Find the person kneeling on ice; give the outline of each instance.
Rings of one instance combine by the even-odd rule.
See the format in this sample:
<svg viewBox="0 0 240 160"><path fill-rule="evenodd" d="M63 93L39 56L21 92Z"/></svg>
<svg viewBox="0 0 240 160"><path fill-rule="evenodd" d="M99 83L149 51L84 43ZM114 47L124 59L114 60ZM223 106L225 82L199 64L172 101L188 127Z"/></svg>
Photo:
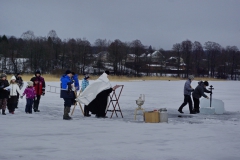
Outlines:
<svg viewBox="0 0 240 160"><path fill-rule="evenodd" d="M200 103L200 100L199 99L203 96L205 98L209 99L209 97L208 96L204 94L204 92L212 94L212 91L207 90L206 87L210 84L206 81L202 82L201 80L199 83L198 81L198 85L193 92L192 97L193 97L194 105L194 110L196 113L200 113L199 107Z"/></svg>
<svg viewBox="0 0 240 160"><path fill-rule="evenodd" d="M32 81L28 81L27 84L28 84L27 89L26 87L21 97L20 96L21 100L25 94L26 96L26 104L25 111L28 115L28 113L31 114L32 114L32 107L34 100L34 99L38 98L35 96L37 96L35 90L33 86L33 82Z"/></svg>
<svg viewBox="0 0 240 160"><path fill-rule="evenodd" d="M77 101L84 104L85 105L87 105L87 110L91 111L93 113L91 114L96 114L96 117L99 118L108 118L104 115L106 115L106 109L107 105L108 97L111 92L121 86L117 85L113 87L112 88L108 78L109 72L110 71L105 71L99 78L89 85L77 99Z"/></svg>
<svg viewBox="0 0 240 160"><path fill-rule="evenodd" d="M64 113L63 118L64 120L68 120L73 119L69 116L70 110L70 108L72 104L72 100L75 96L73 90L74 92L74 81L72 79L72 72L69 70L67 70L64 75L60 78L61 83L61 87L60 98L63 98L64 100Z"/></svg>
<svg viewBox="0 0 240 160"><path fill-rule="evenodd" d="M184 113L182 110L184 106L186 106L188 102L189 108L190 115L191 114L195 114L194 110L193 112L192 101L191 96L191 92L195 91L194 90L191 86L191 82L193 81L194 77L195 76L191 75L187 78L189 79L185 82L184 89L184 101L181 106L180 106L178 110L180 113Z"/></svg>

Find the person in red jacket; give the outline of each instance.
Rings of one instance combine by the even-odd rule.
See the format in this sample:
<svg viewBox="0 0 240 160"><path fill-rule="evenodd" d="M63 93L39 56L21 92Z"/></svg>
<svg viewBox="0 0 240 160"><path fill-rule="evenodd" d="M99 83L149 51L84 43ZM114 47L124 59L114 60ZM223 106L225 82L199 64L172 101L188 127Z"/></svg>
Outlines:
<svg viewBox="0 0 240 160"><path fill-rule="evenodd" d="M36 98L34 100L34 104L33 106L34 112L40 112L40 110L38 110L41 97L42 94L44 97L45 93L45 81L43 77L42 78L41 73L38 69L35 73L35 77L32 77L30 81L32 81L35 89L36 94Z"/></svg>

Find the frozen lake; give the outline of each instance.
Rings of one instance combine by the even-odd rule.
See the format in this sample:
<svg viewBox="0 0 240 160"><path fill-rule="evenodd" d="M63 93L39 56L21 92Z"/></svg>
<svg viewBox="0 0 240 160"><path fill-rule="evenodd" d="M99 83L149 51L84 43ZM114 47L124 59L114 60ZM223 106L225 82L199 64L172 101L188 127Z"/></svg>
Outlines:
<svg viewBox="0 0 240 160"><path fill-rule="evenodd" d="M26 160L69 159L73 160L86 159L93 160L110 159L137 159L141 160L145 159L188 160L200 160L204 159L209 160L240 160L240 111L240 98L239 93L240 85L239 81L218 81L208 82L214 87L213 98L220 99L224 102L226 112L222 115L191 115L184 118L177 118L178 114L177 110L183 101L183 86L186 81L133 81L131 82L111 82L113 87L115 84L124 85L123 91L119 101L120 106L122 110L124 118L118 117L114 115L112 119L98 119L93 116L88 118L83 117L78 105L73 115L73 120L69 121L62 120L63 110L63 100L59 98L59 94L47 92L41 99L39 108L41 112L30 115L24 113L25 103L25 99L20 100L19 106L14 115L7 114L6 116L0 115L0 120L1 124L0 131L0 160L22 159ZM138 115L136 121L134 121L134 111L137 106L135 102L138 98L140 94L145 94L145 101L143 108L150 111L156 109L163 108L167 108L169 115L169 123L158 123L156 124L144 123L141 115ZM59 86L59 82L45 82L49 85L54 86ZM183 112L188 113L188 106L184 106ZM197 85L197 81L193 81L191 85L195 88ZM49 91L49 86L47 86L47 91Z"/></svg>

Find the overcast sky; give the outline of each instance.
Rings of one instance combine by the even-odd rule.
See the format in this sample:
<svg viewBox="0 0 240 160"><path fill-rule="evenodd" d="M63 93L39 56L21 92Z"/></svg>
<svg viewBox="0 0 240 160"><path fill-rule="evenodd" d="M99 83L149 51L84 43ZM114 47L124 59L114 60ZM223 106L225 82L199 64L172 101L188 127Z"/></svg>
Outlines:
<svg viewBox="0 0 240 160"><path fill-rule="evenodd" d="M45 37L50 30L55 30L59 38L63 39L74 38L85 38L93 44L97 38L111 40L119 39L124 42L129 42L137 39L141 41L143 45L149 46L150 45L156 49L164 48L165 50L172 49L173 44L182 42L184 40L188 39L192 41L199 41L203 44L208 41L216 42L225 47L228 45L236 45L240 50L240 0L0 0L0 35L14 36L18 38L21 37L22 33L30 30L34 32L35 36L40 36Z"/></svg>

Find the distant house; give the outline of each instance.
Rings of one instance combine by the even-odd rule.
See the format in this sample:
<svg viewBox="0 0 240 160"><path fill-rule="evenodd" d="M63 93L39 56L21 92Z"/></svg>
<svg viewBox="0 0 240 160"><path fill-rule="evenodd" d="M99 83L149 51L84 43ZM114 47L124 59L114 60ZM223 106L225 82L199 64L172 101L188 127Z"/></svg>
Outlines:
<svg viewBox="0 0 240 160"><path fill-rule="evenodd" d="M152 63L158 64L162 64L164 57L160 51L154 51L153 53L149 53L147 56L147 58L151 60Z"/></svg>
<svg viewBox="0 0 240 160"><path fill-rule="evenodd" d="M161 64L163 61L164 57L160 51L155 51L152 53L144 53L139 56L140 60L144 62L147 62L145 61L155 64ZM129 54L128 53L126 62L131 63L132 61L132 64L135 60L136 56L135 54Z"/></svg>
<svg viewBox="0 0 240 160"><path fill-rule="evenodd" d="M170 58L166 60L166 69L172 70L176 70L178 66L178 60L179 58L177 57L170 57ZM179 65L180 69L179 67L180 70L184 70L186 65L183 60L184 59L180 57L180 63Z"/></svg>
<svg viewBox="0 0 240 160"><path fill-rule="evenodd" d="M129 63L133 63L135 60L136 55L134 54L127 54L127 57L126 62Z"/></svg>
<svg viewBox="0 0 240 160"><path fill-rule="evenodd" d="M109 53L110 52L104 51L100 52L99 53L95 55L96 60L101 60L103 62L107 62L108 61Z"/></svg>

